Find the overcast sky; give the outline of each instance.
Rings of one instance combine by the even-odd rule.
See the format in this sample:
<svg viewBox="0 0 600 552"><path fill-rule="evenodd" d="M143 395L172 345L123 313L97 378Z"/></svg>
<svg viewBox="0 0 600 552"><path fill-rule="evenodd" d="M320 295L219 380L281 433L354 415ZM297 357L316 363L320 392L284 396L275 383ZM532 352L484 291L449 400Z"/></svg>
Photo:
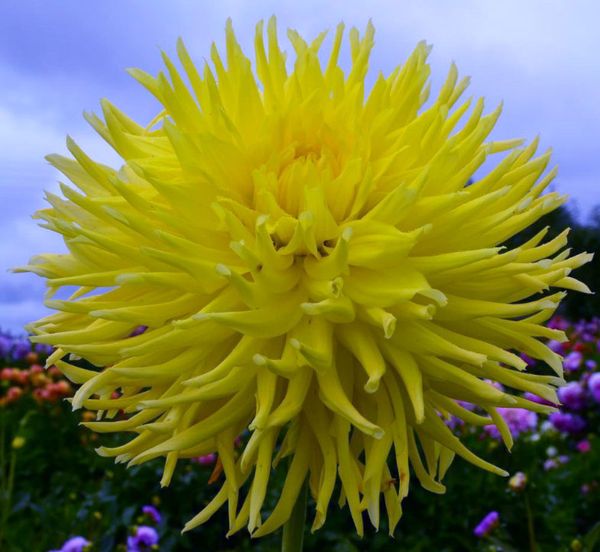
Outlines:
<svg viewBox="0 0 600 552"><path fill-rule="evenodd" d="M471 94L485 96L489 110L504 99L504 113L495 133L496 138L524 137L530 139L540 134L543 148L552 146L560 171L555 188L572 196L571 205L583 219L600 199L600 31L600 7L597 1L508 0L388 1L341 0L325 2L280 0L212 1L105 0L91 3L78 0L2 0L0 7L0 204L0 327L16 330L42 314L43 282L34 276L8 274L7 267L24 264L33 253L61 250L60 241L49 232L39 229L29 215L44 205L43 190L55 190L58 175L42 158L49 152L65 153L64 138L70 133L93 158L116 164L116 158L82 121L82 111L98 111L98 101L104 96L141 122L148 122L157 110L152 98L123 71L128 67L139 67L153 73L160 69L160 48L173 53L177 37L182 35L192 55L200 62L208 54L211 41L222 44L225 19L231 16L240 41L249 51L256 21L276 14L282 37L285 27L293 27L309 38L341 21L363 28L371 17L376 27L376 43L371 62L371 70L389 72L408 55L418 40L425 39L434 46L431 57L434 87L439 84L452 60L456 62L462 75L472 75Z"/></svg>

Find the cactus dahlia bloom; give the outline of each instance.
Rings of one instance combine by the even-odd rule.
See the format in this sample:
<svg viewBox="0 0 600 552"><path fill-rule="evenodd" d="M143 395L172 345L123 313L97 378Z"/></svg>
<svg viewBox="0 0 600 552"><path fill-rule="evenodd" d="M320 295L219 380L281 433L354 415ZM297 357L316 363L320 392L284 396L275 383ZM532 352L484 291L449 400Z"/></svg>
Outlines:
<svg viewBox="0 0 600 552"><path fill-rule="evenodd" d="M429 47L421 42L403 65L364 88L374 31L370 24L361 38L355 28L349 34L352 68L345 74L337 63L345 29L339 25L329 55L320 57L324 33L309 44L294 31L288 33L296 58L287 64L271 20L265 38L262 22L257 26L254 62L244 55L228 23L225 58L213 46L210 65L197 69L180 41L177 47L182 73L165 54L166 72L154 77L135 69L131 73L163 106L149 126L141 126L105 100L102 119L90 114L87 120L124 160L118 171L93 161L70 139L67 144L74 160L52 155L49 159L75 186L61 185L63 198L48 193L49 208L36 214L46 227L63 235L69 253L39 255L23 268L48 279L48 306L60 312L32 324L33 341L58 347L52 358L79 387L72 405L98 411L98 420L84 424L96 432L133 432L127 443L97 451L133 465L165 457L162 485L168 485L178 460L217 452L223 472L221 490L185 528L197 527L227 502L231 533L246 525L255 537L270 533L287 521L305 478L316 507L313 530L322 526L338 480L341 505L347 504L358 532L363 533L363 510L377 528L382 494L391 533L399 519L411 472L429 491L443 493L442 479L456 454L493 473L506 473L470 452L443 422L452 415L479 426L495 424L509 448L512 436L498 408L516 407L544 413L549 407L523 399L521 392L530 392L556 404L555 386L561 384L561 358L538 339L565 340L564 332L544 326L567 289L588 290L568 274L589 259L588 255L569 256L566 231L546 242L544 230L517 249L508 249L501 244L565 201L556 193L542 194L556 173L544 174L550 154L536 155L537 141L522 147L522 140L485 141L501 111L483 115L483 101L459 103L469 79L458 80L454 65L436 98L428 104ZM286 474L278 503L266 520L260 516L273 466ZM518 351L547 363L557 375L528 374ZM495 153L501 159L487 175L470 183L473 172ZM249 428L241 455L234 454L234 439ZM67 300L51 298L62 286L75 288ZM458 400L478 404L480 414L461 407ZM99 368L83 368L71 359L80 357ZM502 382L505 392L488 382Z"/></svg>

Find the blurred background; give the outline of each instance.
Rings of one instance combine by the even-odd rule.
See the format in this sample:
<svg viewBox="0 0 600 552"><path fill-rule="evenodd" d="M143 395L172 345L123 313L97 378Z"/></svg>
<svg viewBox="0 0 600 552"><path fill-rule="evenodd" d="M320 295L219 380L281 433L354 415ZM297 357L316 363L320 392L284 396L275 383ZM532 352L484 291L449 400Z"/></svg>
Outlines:
<svg viewBox="0 0 600 552"><path fill-rule="evenodd" d="M541 150L552 147L554 163L561 168L553 188L571 197L567 206L539 223L558 230L571 225L574 250L596 251L600 242L600 101L600 6L596 1L510 0L499 2L464 0L452 2L383 0L279 1L106 0L94 3L75 0L2 0L0 7L0 321L0 408L5 431L1 467L0 550L4 533L12 535L8 550L47 550L78 534L91 541L93 550L127 549L126 543L140 525L156 529L161 550L192 550L201 541L212 550L245 549L251 544L242 538L221 544L222 527L200 530L199 535L178 539L178 528L213 490L204 490L215 459L192 463L170 491L159 492L153 468L136 468L136 481L106 460L93 457L91 437L75 426L79 420L60 399L73 392L60 373L42 374L38 368L49 351L32 349L22 338L24 324L43 315L43 281L32 275L7 273L8 268L25 264L33 253L64 250L59 238L37 227L30 214L44 206L43 191L57 191L59 175L43 158L48 153L66 153L65 136L70 134L93 159L110 164L119 163L114 154L83 120L82 111L99 111L99 100L105 97L145 126L157 113L157 104L124 70L135 66L154 74L161 68L160 49L173 53L176 39L181 35L194 59L202 62L213 42L222 45L226 17L231 17L242 47L251 50L256 21L277 15L281 36L289 26L310 38L342 21L362 30L371 18L376 28L376 44L371 61L371 83L379 70L388 73L423 39L434 46L430 59L434 93L454 60L461 74L472 76L470 94L485 97L488 112L504 101L504 112L492 137L497 139L541 137ZM571 425L540 419L524 425L522 443L509 460L490 435L472 434L468 437L499 463L527 476L521 489L467 467L450 476L450 493L441 501L415 489L396 542L379 535L360 543L339 516L320 537L310 537L308 545L339 550L432 550L549 550L592 550L598 507L598 400L589 381L596 369L599 331L594 316L600 313L599 298L572 295L555 324L565 324L575 343L562 354L575 356L569 378L581 388L581 401L564 407L564 414L578 417ZM499 510L501 521L478 537L472 531L487 512ZM577 277L598 289L598 261L583 268ZM23 540L27 526L45 533L43 540ZM142 506L159 506L167 503L160 521ZM263 550L276 549L275 541L265 541ZM19 487L19 478L30 478L31 484ZM438 541L429 533L432 525L440 535Z"/></svg>

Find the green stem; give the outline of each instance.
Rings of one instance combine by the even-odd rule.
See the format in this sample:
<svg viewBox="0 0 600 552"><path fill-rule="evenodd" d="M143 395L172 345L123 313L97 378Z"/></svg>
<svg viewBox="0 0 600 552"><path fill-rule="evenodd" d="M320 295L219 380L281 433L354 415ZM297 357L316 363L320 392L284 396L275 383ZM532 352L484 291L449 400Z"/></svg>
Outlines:
<svg viewBox="0 0 600 552"><path fill-rule="evenodd" d="M308 488L307 480L305 480L298 496L290 517L283 527L282 544L281 552L302 552L303 548L304 531L305 525Z"/></svg>
<svg viewBox="0 0 600 552"><path fill-rule="evenodd" d="M530 503L529 497L527 491L525 491L524 495L527 517L529 544L530 552L537 552L538 549L536 541L533 520L533 516Z"/></svg>

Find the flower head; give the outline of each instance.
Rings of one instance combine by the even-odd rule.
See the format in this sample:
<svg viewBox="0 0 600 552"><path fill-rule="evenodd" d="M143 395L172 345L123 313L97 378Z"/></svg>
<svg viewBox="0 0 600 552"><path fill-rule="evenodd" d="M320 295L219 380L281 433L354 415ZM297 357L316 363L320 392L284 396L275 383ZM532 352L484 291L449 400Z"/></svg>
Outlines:
<svg viewBox="0 0 600 552"><path fill-rule="evenodd" d="M591 444L589 440L585 439L577 443L576 448L579 452L584 453L591 451Z"/></svg>
<svg viewBox="0 0 600 552"><path fill-rule="evenodd" d="M577 381L572 381L567 384L558 390L558 397L562 404L568 408L574 410L581 410L585 405L586 396L584 387Z"/></svg>
<svg viewBox="0 0 600 552"><path fill-rule="evenodd" d="M498 527L500 519L499 513L496 511L492 511L487 514L480 522L475 528L473 532L476 537L482 538L487 536Z"/></svg>
<svg viewBox="0 0 600 552"><path fill-rule="evenodd" d="M153 527L141 525L135 528L135 533L127 538L127 552L149 552L159 541L159 536L157 532Z"/></svg>
<svg viewBox="0 0 600 552"><path fill-rule="evenodd" d="M528 479L526 474L519 471L514 474L509 480L508 487L514 492L520 492L524 490L527 484Z"/></svg>
<svg viewBox="0 0 600 552"><path fill-rule="evenodd" d="M589 377L587 384L591 394L594 399L597 403L600 403L600 372L596 372Z"/></svg>
<svg viewBox="0 0 600 552"><path fill-rule="evenodd" d="M52 552L84 552L89 545L91 545L91 541L88 540L81 536L76 536L71 538L70 538L64 543L60 549Z"/></svg>
<svg viewBox="0 0 600 552"><path fill-rule="evenodd" d="M536 413L523 408L498 408L497 412L505 421L513 437L516 437L522 433L535 429L537 425L537 417ZM486 432L491 436L499 440L502 435L501 433L502 425L492 424L485 426Z"/></svg>
<svg viewBox="0 0 600 552"><path fill-rule="evenodd" d="M566 231L547 241L545 229L515 250L502 244L565 201L555 192L543 194L556 172L545 174L550 154L536 155L538 142L487 141L501 108L484 116L483 100L459 102L467 84L453 65L437 97L428 105L429 46L421 42L403 66L377 79L368 94L364 85L375 30L350 31L351 69L345 74L338 62L345 27L337 27L328 61L320 63L324 33L311 43L289 30L295 60L288 66L271 19L265 44L263 23L256 29L254 70L227 23L225 59L213 47L211 63L198 70L180 41L177 49L183 72L164 54L166 71L156 78L136 69L131 73L164 107L148 125L139 125L107 101L102 102L104 118L88 114L87 119L124 160L118 171L91 160L70 138L67 145L74 158L48 157L75 185L61 185L62 197L48 193L49 208L38 213L45 226L65 237L67 255L40 254L25 268L46 278L51 294L63 286L76 286L69 300L47 299L46 305L61 312L32 324L33 341L58 347L50 358L80 387L71 404L106 413L123 410L126 419L85 422L97 432L128 431L138 434L123 446L99 449L99 453L135 465L163 456L166 460L162 484L168 484L179 459L217 453L225 481L213 501L185 527L196 527L228 501L231 533L246 525L255 537L274 531L287 520L305 478L317 505L313 528L322 526L338 479L358 532L363 534L363 510L378 527L382 492L392 532L398 521L412 472L426 489L443 493L442 479L456 454L493 473L507 474L466 449L442 420L450 414L472 424L494 423L510 447L510 431L498 409L507 407L546 412L549 408L510 393L528 391L556 404L555 386L562 383L562 360L538 339L566 340L563 330L543 327L565 294L559 290L541 296L548 288L589 290L568 274L591 258L587 255L568 256ZM284 458L285 481L277 504L267 520L260 517L273 465ZM518 352L550 365L557 376L524 374L527 365ZM469 181L486 159L505 153L487 176ZM94 371L69 363L69 353L100 367ZM238 458L233 442L247 428L251 431ZM461 407L457 400L479 405L485 416ZM397 462L388 466L391 451Z"/></svg>
<svg viewBox="0 0 600 552"><path fill-rule="evenodd" d="M581 352L577 351L573 351L567 355L564 359L564 368L568 371L574 371L578 369L581 365L583 360L583 356Z"/></svg>
<svg viewBox="0 0 600 552"><path fill-rule="evenodd" d="M218 456L214 453L210 453L208 454L199 456L195 458L192 458L192 461L199 464L203 466L209 466L213 465L216 461Z"/></svg>
<svg viewBox="0 0 600 552"><path fill-rule="evenodd" d="M576 434L581 432L587 426L585 421L580 415L561 412L552 412L549 417L550 421L558 431L570 434Z"/></svg>
<svg viewBox="0 0 600 552"><path fill-rule="evenodd" d="M143 514L149 517L155 524L159 524L162 518L160 513L156 507L152 505L145 505L142 509Z"/></svg>

